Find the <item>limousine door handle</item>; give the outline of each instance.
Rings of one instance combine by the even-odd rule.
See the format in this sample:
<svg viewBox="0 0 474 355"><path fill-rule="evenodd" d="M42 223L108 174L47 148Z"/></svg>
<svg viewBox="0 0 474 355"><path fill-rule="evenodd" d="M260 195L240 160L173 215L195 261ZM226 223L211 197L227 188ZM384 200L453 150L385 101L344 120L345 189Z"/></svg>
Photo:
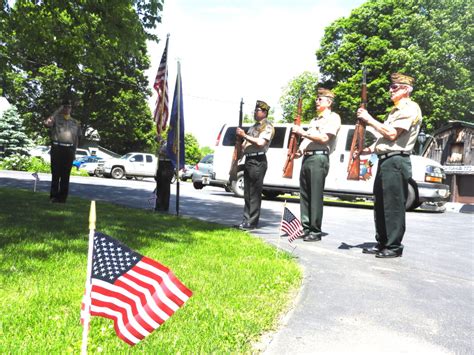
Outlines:
<svg viewBox="0 0 474 355"><path fill-rule="evenodd" d="M340 157L340 161L341 163L344 162L344 154L341 154Z"/></svg>

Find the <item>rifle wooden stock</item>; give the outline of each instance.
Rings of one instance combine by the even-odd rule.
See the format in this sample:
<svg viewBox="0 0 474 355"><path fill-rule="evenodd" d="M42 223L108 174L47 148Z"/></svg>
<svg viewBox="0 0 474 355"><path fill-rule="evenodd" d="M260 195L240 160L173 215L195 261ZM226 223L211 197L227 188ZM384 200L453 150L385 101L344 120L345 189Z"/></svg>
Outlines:
<svg viewBox="0 0 474 355"><path fill-rule="evenodd" d="M283 178L292 178L293 174L294 163L294 159L297 151L298 142L298 138L296 134L292 131L288 148L287 158L283 168ZM294 124L300 126L301 122L302 108L302 96L301 93L298 99L297 114L294 120Z"/></svg>
<svg viewBox="0 0 474 355"><path fill-rule="evenodd" d="M241 137L236 136L236 140L233 153L230 171L229 172L229 179L230 181L237 180L238 167L238 163L241 158L242 154L242 145L243 141ZM239 120L239 127L241 127L243 123L243 100L242 98L240 103Z"/></svg>
<svg viewBox="0 0 474 355"><path fill-rule="evenodd" d="M365 135L365 123L364 123L358 119L356 123L350 151L349 162L347 172L348 170L347 180L360 180L360 152L364 149ZM360 107L366 109L367 107L367 95L366 72L364 67L363 69L363 75L361 93L361 103Z"/></svg>

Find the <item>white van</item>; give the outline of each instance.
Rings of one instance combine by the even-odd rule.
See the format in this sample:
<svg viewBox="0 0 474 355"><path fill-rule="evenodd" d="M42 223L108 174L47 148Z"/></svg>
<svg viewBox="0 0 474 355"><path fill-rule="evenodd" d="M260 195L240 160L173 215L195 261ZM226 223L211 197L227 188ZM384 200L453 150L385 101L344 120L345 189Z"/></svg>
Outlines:
<svg viewBox="0 0 474 355"><path fill-rule="evenodd" d="M336 147L330 156L330 167L325 186L325 194L342 198L367 197L373 197L373 184L377 168L378 159L375 154L361 156L361 172L359 181L347 180L347 168L354 127L353 125L342 125L337 137ZM275 124L275 135L267 152L268 168L264 181L263 192L264 196L272 198L284 193L299 191L299 177L302 159L295 159L294 163L293 178L283 178L283 167L286 160L291 131L291 124ZM411 155L412 168L413 172L409 187L409 193L407 201L407 209L411 210L419 206L424 202L437 202L439 206L445 203L449 195L449 188L443 181L445 174L440 164L432 160L415 155ZM224 125L219 133L214 153L214 174L212 178L211 185L224 187L233 191L236 196L243 196L243 171L244 157L239 163L239 172L235 181L229 181L229 173L235 142L235 134L236 126L230 126ZM379 135L370 127L366 128L365 146L372 144Z"/></svg>

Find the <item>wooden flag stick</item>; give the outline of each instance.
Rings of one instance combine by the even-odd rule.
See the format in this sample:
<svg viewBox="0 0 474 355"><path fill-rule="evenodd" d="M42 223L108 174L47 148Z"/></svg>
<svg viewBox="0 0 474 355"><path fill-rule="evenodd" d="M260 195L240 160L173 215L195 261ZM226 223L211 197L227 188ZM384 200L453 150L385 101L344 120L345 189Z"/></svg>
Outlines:
<svg viewBox="0 0 474 355"><path fill-rule="evenodd" d="M88 249L87 268L87 272L85 288L84 302L83 325L83 329L81 351L81 355L87 355L87 347L90 318L91 289L91 279L92 267L93 245L95 231L96 225L96 208L95 201L91 201L91 204L89 218L89 234Z"/></svg>

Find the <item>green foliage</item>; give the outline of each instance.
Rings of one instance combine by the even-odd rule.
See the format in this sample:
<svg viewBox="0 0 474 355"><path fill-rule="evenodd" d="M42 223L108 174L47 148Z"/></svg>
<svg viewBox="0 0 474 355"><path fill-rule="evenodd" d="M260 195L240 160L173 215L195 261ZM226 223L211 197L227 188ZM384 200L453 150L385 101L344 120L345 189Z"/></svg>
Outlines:
<svg viewBox="0 0 474 355"><path fill-rule="evenodd" d="M201 148L201 156L203 157L209 154L210 154L214 153L214 149L211 148L207 146Z"/></svg>
<svg viewBox="0 0 474 355"><path fill-rule="evenodd" d="M89 126L97 129L101 137L101 145L120 153L131 151L146 151L153 143L153 123L147 101L149 95L148 84L143 72L150 66L146 50L146 39L153 37L145 30L153 28L160 19L162 0L123 0L105 1L87 0L78 2L73 0L59 1L48 0L39 2L17 1L11 11L2 12L0 19L4 25L0 39L3 45L0 51L0 83L5 97L18 107L30 135L46 137L47 131L42 124L42 120L56 109L62 97L69 96L74 100L73 116L81 122L84 132Z"/></svg>
<svg viewBox="0 0 474 355"><path fill-rule="evenodd" d="M247 354L254 353L251 343L274 327L279 315L287 308L291 294L301 283L301 271L291 256L246 233L216 224L180 217L127 208L101 202L97 203L97 229L112 236L141 253L166 265L193 292L193 296L165 323L134 347L130 347L116 336L111 320L92 316L88 349L89 353L120 354ZM79 321L81 301L86 277L89 201L69 196L67 204L51 204L45 193L0 188L0 259L0 306L2 315L0 326L0 353L37 354L80 353L82 329Z"/></svg>
<svg viewBox="0 0 474 355"><path fill-rule="evenodd" d="M12 107L5 111L0 117L0 147L3 151L2 156L7 157L16 154L27 154L28 148L32 143L26 134L18 112L15 107Z"/></svg>
<svg viewBox="0 0 474 355"><path fill-rule="evenodd" d="M474 85L472 74L473 63L474 23L473 1L469 0L436 1L432 0L370 0L352 12L348 18L342 18L327 27L319 50L316 52L324 83L335 86L342 121L354 123L355 119L355 112L360 102L361 66L367 66L369 111L383 119L391 105L388 94L389 76L391 72L401 72L414 76L416 80L413 97L421 106L424 116L424 124L431 130L440 127L450 119L473 121Z"/></svg>
<svg viewBox="0 0 474 355"><path fill-rule="evenodd" d="M199 147L199 144L197 140L192 133L185 133L185 164L193 165L197 163L203 156L201 151Z"/></svg>
<svg viewBox="0 0 474 355"><path fill-rule="evenodd" d="M301 118L302 122L308 122L315 116L316 108L315 99L317 95L317 84L318 78L317 74L306 71L289 82L280 99L280 104L283 110L283 121L293 123L297 113L297 107L298 99L301 93L303 99L302 104L302 116Z"/></svg>

